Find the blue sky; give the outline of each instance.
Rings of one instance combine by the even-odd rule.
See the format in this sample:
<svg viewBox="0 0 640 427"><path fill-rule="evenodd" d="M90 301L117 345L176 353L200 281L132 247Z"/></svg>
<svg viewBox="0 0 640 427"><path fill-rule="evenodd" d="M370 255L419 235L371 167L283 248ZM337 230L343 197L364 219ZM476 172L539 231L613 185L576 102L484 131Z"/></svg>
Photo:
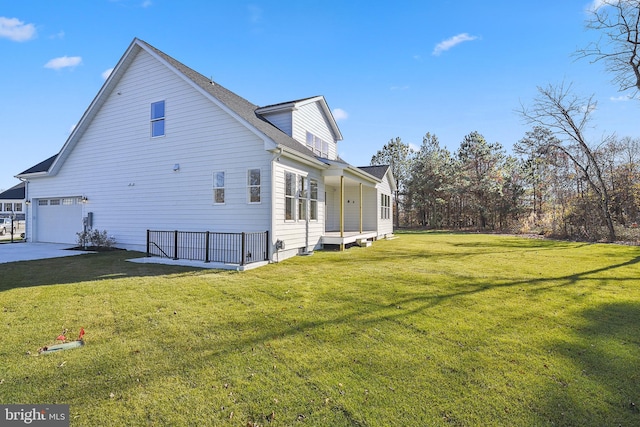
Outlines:
<svg viewBox="0 0 640 427"><path fill-rule="evenodd" d="M417 147L426 132L437 135L443 145L455 152L465 135L478 130L489 142L500 142L508 151L530 128L515 111L523 104L531 104L538 86L572 82L577 94L595 97L599 106L593 114L593 138L615 132L619 135L638 137L639 102L617 91L603 65L573 58L572 54L598 36L585 30L584 23L593 0L481 1L472 0L410 1L286 1L102 0L18 1L0 0L0 144L3 156L0 165L0 189L6 189L19 182L12 176L58 152L132 39L138 37L259 106L324 94L345 139L339 145L339 154L353 165L368 165L372 156L391 139L397 137Z"/></svg>

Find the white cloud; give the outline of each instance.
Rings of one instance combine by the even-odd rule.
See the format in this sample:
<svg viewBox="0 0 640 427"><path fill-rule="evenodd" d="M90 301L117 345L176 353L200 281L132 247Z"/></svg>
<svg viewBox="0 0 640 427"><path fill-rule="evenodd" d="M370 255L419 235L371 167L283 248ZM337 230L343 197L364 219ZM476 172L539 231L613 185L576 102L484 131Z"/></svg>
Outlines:
<svg viewBox="0 0 640 427"><path fill-rule="evenodd" d="M391 86L390 89L392 91L401 91L408 90L410 86L406 85L402 86Z"/></svg>
<svg viewBox="0 0 640 427"><path fill-rule="evenodd" d="M610 100L614 102L623 102L628 101L632 99L632 97L627 95L620 95L622 96L614 97L610 97Z"/></svg>
<svg viewBox="0 0 640 427"><path fill-rule="evenodd" d="M110 76L114 69L115 68L110 68L106 70L101 74L101 75L104 80L105 80Z"/></svg>
<svg viewBox="0 0 640 427"><path fill-rule="evenodd" d="M349 115L348 114L345 110L339 108L335 108L332 113L336 121L346 120L347 119Z"/></svg>
<svg viewBox="0 0 640 427"><path fill-rule="evenodd" d="M81 64L82 60L80 56L72 57L63 56L63 57L54 58L45 64L45 68L55 69L57 70L63 68L71 67L72 68L80 64Z"/></svg>
<svg viewBox="0 0 640 427"><path fill-rule="evenodd" d="M467 33L462 33L441 42L436 45L432 53L433 55L438 56L443 52L447 51L455 46L464 42L476 40L479 37L475 36L471 36Z"/></svg>
<svg viewBox="0 0 640 427"><path fill-rule="evenodd" d="M32 24L26 24L16 18L12 18L0 17L0 38L7 38L11 40L20 42L32 39L36 37L36 27Z"/></svg>
<svg viewBox="0 0 640 427"><path fill-rule="evenodd" d="M151 6L153 4L151 0L144 0L141 5L143 8L147 8Z"/></svg>

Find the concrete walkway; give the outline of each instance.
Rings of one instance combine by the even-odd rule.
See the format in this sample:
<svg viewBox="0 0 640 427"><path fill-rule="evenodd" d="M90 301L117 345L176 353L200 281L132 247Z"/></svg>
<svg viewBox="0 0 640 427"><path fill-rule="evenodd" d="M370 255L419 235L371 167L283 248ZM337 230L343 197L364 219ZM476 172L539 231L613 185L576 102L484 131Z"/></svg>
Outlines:
<svg viewBox="0 0 640 427"><path fill-rule="evenodd" d="M0 264L19 261L33 260L51 258L65 257L83 254L92 252L86 251L68 250L76 245L68 244L44 243L6 243L0 245Z"/></svg>

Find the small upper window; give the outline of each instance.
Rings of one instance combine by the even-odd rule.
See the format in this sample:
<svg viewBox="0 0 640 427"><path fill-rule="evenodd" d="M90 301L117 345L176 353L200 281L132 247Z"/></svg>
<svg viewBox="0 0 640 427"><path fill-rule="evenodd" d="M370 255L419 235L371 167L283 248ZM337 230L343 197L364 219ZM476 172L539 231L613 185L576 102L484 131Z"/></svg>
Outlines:
<svg viewBox="0 0 640 427"><path fill-rule="evenodd" d="M329 158L329 143L314 135L307 131L306 136L306 144L309 149L314 152L314 154L320 157L325 158Z"/></svg>
<svg viewBox="0 0 640 427"><path fill-rule="evenodd" d="M151 104L151 136L156 137L165 136L165 101L159 101Z"/></svg>

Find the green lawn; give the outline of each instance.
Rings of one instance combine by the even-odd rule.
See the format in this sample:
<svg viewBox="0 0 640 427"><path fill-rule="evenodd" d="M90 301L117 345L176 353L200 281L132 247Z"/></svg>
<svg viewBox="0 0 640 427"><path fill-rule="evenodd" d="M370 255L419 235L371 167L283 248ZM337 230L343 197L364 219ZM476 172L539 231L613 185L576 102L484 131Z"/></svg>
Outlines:
<svg viewBox="0 0 640 427"><path fill-rule="evenodd" d="M140 254L122 251L0 265L0 403L70 403L73 426L173 425L300 426L640 426L640 248L472 234L407 233L392 241L380 241L368 248L353 248L343 252L321 252L241 273L130 263L123 260ZM51 343L64 327L74 336L84 326L86 347L47 355L36 355L39 347Z"/></svg>

